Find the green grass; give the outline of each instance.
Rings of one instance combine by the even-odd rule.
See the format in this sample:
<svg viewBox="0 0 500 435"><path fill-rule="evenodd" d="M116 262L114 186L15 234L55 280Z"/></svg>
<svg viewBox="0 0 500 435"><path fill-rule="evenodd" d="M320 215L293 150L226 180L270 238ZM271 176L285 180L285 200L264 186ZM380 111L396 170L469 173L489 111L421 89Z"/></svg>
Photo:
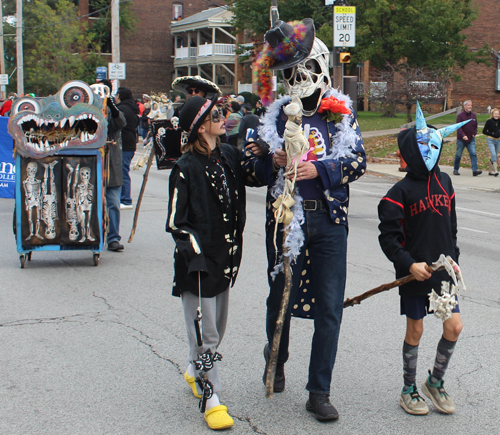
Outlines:
<svg viewBox="0 0 500 435"><path fill-rule="evenodd" d="M395 118L390 118L382 117L380 112L369 112L361 111L357 113L361 132L366 131L374 131L398 128L402 125L407 123L406 114L398 113ZM433 125L442 124L448 125L456 123L456 114L449 114L430 120L429 124ZM477 114L478 124L483 125L486 120L490 118L490 114ZM414 121L414 114L413 119Z"/></svg>
<svg viewBox="0 0 500 435"><path fill-rule="evenodd" d="M398 150L397 141L397 136L393 135L389 136L383 136L368 138L364 138L365 149L368 158L373 161L379 161L385 159L397 159L396 152ZM490 158L490 153L486 141L486 136L482 135L476 137L476 151L478 162L478 168L484 171L488 170L488 166ZM445 139L442 152L440 157L439 164L446 166L453 166L456 149L456 142ZM461 167L467 168L471 168L470 158L467 150L465 149L462 156L461 163Z"/></svg>

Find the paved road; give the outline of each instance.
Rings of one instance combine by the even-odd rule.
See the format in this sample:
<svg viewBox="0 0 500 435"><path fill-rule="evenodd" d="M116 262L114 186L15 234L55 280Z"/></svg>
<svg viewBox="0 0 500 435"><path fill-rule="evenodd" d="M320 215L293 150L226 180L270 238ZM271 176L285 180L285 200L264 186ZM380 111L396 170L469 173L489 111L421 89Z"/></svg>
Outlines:
<svg viewBox="0 0 500 435"><path fill-rule="evenodd" d="M117 434L132 435L214 433L208 430L182 377L188 355L180 301L171 295L173 241L164 233L168 171L151 173L136 237L122 253L103 252L99 267L93 267L90 252L36 252L25 270L20 269L11 227L12 200L0 199L0 435ZM445 417L433 411L426 417L407 416L397 404L402 381L401 360L404 320L398 313L397 291L383 293L345 311L331 396L341 415L339 422L320 424L305 411L307 371L312 322L300 319L293 320L290 362L286 364L287 389L270 400L265 399L262 381L266 285L264 237L264 190L248 189L248 222L245 235L244 262L232 296L228 329L221 351L225 358L222 365L223 392L220 396L236 420L232 434L417 434L436 433L459 434L499 434L500 420L500 379L498 266L500 209L497 193L457 187L461 263L469 292L460 300L465 327L450 366L445 385L457 404L457 414ZM376 204L393 183L393 179L368 174L352 186L348 264L347 297L351 297L394 278L392 268L378 247ZM418 367L418 382L422 382L433 360L441 328L439 319L428 317ZM122 234L127 240L134 211L123 211ZM138 194L142 173L132 173L134 197Z"/></svg>

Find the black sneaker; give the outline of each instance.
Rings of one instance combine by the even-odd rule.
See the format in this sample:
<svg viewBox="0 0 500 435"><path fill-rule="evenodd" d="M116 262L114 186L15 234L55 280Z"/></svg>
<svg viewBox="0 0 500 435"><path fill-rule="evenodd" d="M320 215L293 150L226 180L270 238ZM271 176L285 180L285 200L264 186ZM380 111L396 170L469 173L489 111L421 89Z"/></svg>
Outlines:
<svg viewBox="0 0 500 435"><path fill-rule="evenodd" d="M457 176L460 175L460 174L458 170L454 170L453 173L453 174Z"/></svg>
<svg viewBox="0 0 500 435"><path fill-rule="evenodd" d="M284 392L285 386L284 363L278 362L276 368L273 390L276 393ZM269 344L266 344L264 348L264 357L266 362L265 369L263 376L263 380L264 386L266 383L267 371L270 357Z"/></svg>
<svg viewBox="0 0 500 435"><path fill-rule="evenodd" d="M107 248L109 251L113 251L117 252L118 251L122 251L124 248L124 246L117 241L112 241L114 242L109 243Z"/></svg>
<svg viewBox="0 0 500 435"><path fill-rule="evenodd" d="M473 176L477 176L483 173L482 172L481 170L480 170L476 170L478 171L473 171Z"/></svg>
<svg viewBox="0 0 500 435"><path fill-rule="evenodd" d="M309 392L309 399L306 404L306 410L310 412L314 413L316 419L320 421L336 420L339 418L339 414L335 407L330 403L329 394L325 393L317 393Z"/></svg>

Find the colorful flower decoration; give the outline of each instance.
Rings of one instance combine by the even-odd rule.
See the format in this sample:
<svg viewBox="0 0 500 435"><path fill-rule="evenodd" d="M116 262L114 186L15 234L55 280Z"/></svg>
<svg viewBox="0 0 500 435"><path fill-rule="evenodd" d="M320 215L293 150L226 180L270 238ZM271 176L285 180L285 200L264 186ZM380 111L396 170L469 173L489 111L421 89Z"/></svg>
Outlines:
<svg viewBox="0 0 500 435"><path fill-rule="evenodd" d="M348 115L351 113L350 109L345 107L345 101L342 101L332 96L331 97L323 99L318 110L319 113L325 113L325 116L323 116L323 119L327 119L328 121L338 123L342 121L343 117L342 115Z"/></svg>
<svg viewBox="0 0 500 435"><path fill-rule="evenodd" d="M263 49L257 56L253 64L254 85L258 94L262 101L263 105L268 106L272 101L272 79L271 68L278 62L285 62L290 58L294 56L297 51L297 47L304 41L307 31L306 25L301 20L288 23L294 27L291 34L285 38L273 48L268 42L265 42Z"/></svg>

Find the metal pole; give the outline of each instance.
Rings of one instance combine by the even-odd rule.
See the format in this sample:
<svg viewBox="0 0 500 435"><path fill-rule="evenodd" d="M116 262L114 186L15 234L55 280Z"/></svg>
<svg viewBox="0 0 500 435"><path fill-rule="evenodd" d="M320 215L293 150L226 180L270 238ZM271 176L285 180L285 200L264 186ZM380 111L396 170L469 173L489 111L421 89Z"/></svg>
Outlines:
<svg viewBox="0 0 500 435"><path fill-rule="evenodd" d="M20 97L24 92L24 84L23 61L23 42L22 31L23 27L22 6L22 0L16 0L16 15L17 21L16 26L16 39L17 81L17 93Z"/></svg>
<svg viewBox="0 0 500 435"><path fill-rule="evenodd" d="M3 19L3 7L2 0L0 0L0 28L1 32L0 47L0 74L5 74L5 63L4 52ZM6 99L5 85L2 85L1 99Z"/></svg>
<svg viewBox="0 0 500 435"><path fill-rule="evenodd" d="M119 13L119 0L111 0L111 14L112 52L112 63L120 63L120 36ZM119 82L117 79L116 83L117 89L119 86Z"/></svg>
<svg viewBox="0 0 500 435"><path fill-rule="evenodd" d="M272 0L270 10L270 18L271 28L273 28L277 20L278 21L279 20L279 16L277 0ZM273 92L273 99L275 100L277 96L277 91ZM275 73L276 72L272 71L272 75L273 79L272 79L274 82Z"/></svg>

